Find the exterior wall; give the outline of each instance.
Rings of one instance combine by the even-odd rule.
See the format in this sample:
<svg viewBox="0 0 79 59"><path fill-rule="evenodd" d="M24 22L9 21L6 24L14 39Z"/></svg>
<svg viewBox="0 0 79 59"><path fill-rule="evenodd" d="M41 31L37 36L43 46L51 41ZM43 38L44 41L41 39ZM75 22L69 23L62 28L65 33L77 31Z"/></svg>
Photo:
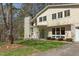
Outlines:
<svg viewBox="0 0 79 59"><path fill-rule="evenodd" d="M39 39L39 31L38 27L33 27L33 36L32 34L31 38L38 39Z"/></svg>
<svg viewBox="0 0 79 59"><path fill-rule="evenodd" d="M65 9L66 10L70 10L70 12L71 14L71 8L54 8L56 9L51 9L51 13L49 17L50 17L50 20L48 22L47 20L49 28L50 26L54 26L65 25L71 24L71 17L72 14L69 15L71 16L65 17L64 16L63 14L63 16L63 18L60 18L52 19L52 14L55 13L57 14L59 12L64 12L62 13L64 14Z"/></svg>
<svg viewBox="0 0 79 59"><path fill-rule="evenodd" d="M27 16L29 17L25 17L24 22L24 39L26 39L30 38L31 31L30 30L30 24L31 16Z"/></svg>
<svg viewBox="0 0 79 59"><path fill-rule="evenodd" d="M60 28L61 27L65 27L65 38L64 39L68 38L72 38L72 33L71 26L69 25L65 26L56 26ZM52 28L56 28L55 27L51 27L49 28L48 29L48 37L52 36Z"/></svg>
<svg viewBox="0 0 79 59"><path fill-rule="evenodd" d="M48 36L51 36L52 34L52 27L56 27L64 26L66 27L65 31L66 29L65 34L65 39L68 38L72 38L74 42L75 40L75 30L76 24L78 27L79 23L79 8L53 8L55 9L51 8L49 9L48 9L40 15L37 17L37 25L42 26L43 25L47 25L48 28L49 26L48 32ZM63 18L60 18L52 19L52 14L56 13L57 14L59 12L63 12L63 14L64 14L65 9L66 10L70 10L70 16L66 17L64 17L64 15L63 16ZM39 17L44 17L42 16L47 16L47 21L39 22ZM70 25L72 26L67 26L69 25ZM65 25L66 25L66 26L65 26Z"/></svg>
<svg viewBox="0 0 79 59"><path fill-rule="evenodd" d="M47 9L46 11L39 16L37 18L37 25L47 25L47 21L39 22L39 17L48 16L47 19L47 20L51 18L49 16L51 12L50 9Z"/></svg>
<svg viewBox="0 0 79 59"><path fill-rule="evenodd" d="M78 24L79 24L79 8L71 8L71 22L73 25Z"/></svg>
<svg viewBox="0 0 79 59"><path fill-rule="evenodd" d="M30 20L33 18L30 16L26 17L24 19L24 39L34 39L32 38L37 39L39 38L39 30L38 32L39 29L36 25L35 21L33 24L33 25L32 27ZM33 29L32 30L32 28L33 28ZM33 31L33 32L32 33L32 31Z"/></svg>
<svg viewBox="0 0 79 59"><path fill-rule="evenodd" d="M75 41L75 25L71 25L71 33L73 41Z"/></svg>
<svg viewBox="0 0 79 59"><path fill-rule="evenodd" d="M38 39L39 37L39 30L42 25L43 26L46 26L48 32L48 36L51 36L52 34L52 27L65 27L65 38L73 38L73 40L75 36L74 32L75 34L75 28L76 24L79 25L79 8L50 8L48 9L37 17L36 25L34 22L33 26L35 26L31 28L33 28L33 35L31 37L34 38ZM24 37L25 39L30 38L29 35L31 35L31 33L32 33L30 29L31 27L30 23L31 17L29 16L30 17L25 17L24 22L24 29L25 33L24 31ZM70 10L70 16L66 17L65 18L63 14L63 18L59 18L55 19L52 20L52 14L60 12L64 12L66 10ZM47 16L47 21L39 22L39 17L44 17L42 16ZM40 26L40 27L39 27L36 26Z"/></svg>
<svg viewBox="0 0 79 59"><path fill-rule="evenodd" d="M71 26L66 26L65 29L65 39L68 38L72 38L72 31Z"/></svg>
<svg viewBox="0 0 79 59"><path fill-rule="evenodd" d="M79 8L50 8L48 9L37 17L37 25L47 25L48 27L52 26L65 25L71 24L75 24L79 23L79 19L78 21L79 17ZM65 18L63 14L63 17L64 18L58 18L54 20L53 18L52 20L52 14L54 13L63 12L64 13L65 10L70 10L70 16L66 17ZM47 16L47 21L39 22L39 17L44 17L42 16ZM74 22L74 20L75 20L75 21Z"/></svg>
<svg viewBox="0 0 79 59"><path fill-rule="evenodd" d="M52 34L52 28L51 26L48 30L48 36L49 38Z"/></svg>
<svg viewBox="0 0 79 59"><path fill-rule="evenodd" d="M74 24L72 27L72 37L74 42L79 42L79 24ZM78 30L77 32L75 31Z"/></svg>

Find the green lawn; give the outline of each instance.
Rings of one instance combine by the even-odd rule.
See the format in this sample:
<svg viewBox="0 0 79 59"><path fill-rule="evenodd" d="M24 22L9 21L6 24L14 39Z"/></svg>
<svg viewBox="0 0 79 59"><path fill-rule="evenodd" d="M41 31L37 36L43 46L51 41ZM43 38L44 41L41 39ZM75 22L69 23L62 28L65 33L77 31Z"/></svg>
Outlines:
<svg viewBox="0 0 79 59"><path fill-rule="evenodd" d="M43 40L18 40L14 43L19 44L24 46L24 47L16 49L9 51L4 52L0 52L0 55L11 56L24 56L22 55L26 56L24 55L30 55L35 52L38 52L47 51L48 49L55 48L59 47L65 44L66 43L60 42L51 41Z"/></svg>
<svg viewBox="0 0 79 59"><path fill-rule="evenodd" d="M0 46L4 44L5 44L5 42L1 42L0 40Z"/></svg>

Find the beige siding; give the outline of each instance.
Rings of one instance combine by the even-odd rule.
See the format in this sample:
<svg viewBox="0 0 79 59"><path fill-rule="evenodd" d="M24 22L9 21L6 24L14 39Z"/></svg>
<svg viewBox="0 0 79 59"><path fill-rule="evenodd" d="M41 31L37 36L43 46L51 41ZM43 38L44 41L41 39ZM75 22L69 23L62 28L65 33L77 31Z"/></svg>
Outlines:
<svg viewBox="0 0 79 59"><path fill-rule="evenodd" d="M79 17L79 8L53 8L55 9L51 8L49 9L48 9L40 15L37 17L37 25L41 25L54 26L63 25L74 24L79 23L79 19L78 21ZM63 14L63 18L59 18L55 19L52 20L52 15L53 13L64 12L64 10L70 10L70 16L68 17L64 17L64 16ZM39 22L39 17L44 17L42 16L47 16L47 21Z"/></svg>
<svg viewBox="0 0 79 59"><path fill-rule="evenodd" d="M71 20L72 24L78 24L79 22L79 8L71 8Z"/></svg>
<svg viewBox="0 0 79 59"><path fill-rule="evenodd" d="M49 9L47 10L39 16L37 18L37 25L47 25L48 24L47 21L39 22L39 18L45 16L47 16L47 20L50 19L51 19L50 16L51 11L50 10L52 9Z"/></svg>
<svg viewBox="0 0 79 59"><path fill-rule="evenodd" d="M33 33L32 38L38 39L39 37L39 28L35 27L33 27Z"/></svg>
<svg viewBox="0 0 79 59"><path fill-rule="evenodd" d="M53 13L57 13L63 11L63 14L64 14L64 10L70 10L70 16L66 17L64 17L64 15L63 16L63 18L58 18L54 20L50 19L48 22L48 26L52 26L65 25L72 24L79 23L78 18L78 13L77 13L79 10L79 8L61 8L57 9L52 9L53 12L51 13L55 12ZM75 23L74 21L75 19Z"/></svg>
<svg viewBox="0 0 79 59"><path fill-rule="evenodd" d="M52 28L49 28L48 31L48 36L49 38L52 34Z"/></svg>
<svg viewBox="0 0 79 59"><path fill-rule="evenodd" d="M71 27L72 26L65 26L65 38L72 38Z"/></svg>
<svg viewBox="0 0 79 59"><path fill-rule="evenodd" d="M49 32L46 34L46 38L48 33L48 36L52 36L52 27L62 27L62 26L65 27L65 38L73 38L75 35L74 35L74 28L75 28L75 26L77 26L78 25L79 26L79 8L50 8L48 9L42 13L36 18L36 22L33 24L32 28L33 28L33 35L32 35L32 38L39 38L39 29L40 29L40 27L44 26L43 28L45 27L45 30L47 30L46 32ZM29 35L31 34L31 30L30 30L30 27L31 25L30 25L30 21L29 20L31 20L31 17L27 17L25 18L24 22L26 22L24 23L24 31L26 31L24 32L24 38L29 38ZM58 12L63 12L63 18L56 18L56 19L52 19L52 14L53 14L55 13L58 14ZM64 12L65 10L70 10L70 16L67 17L64 17ZM39 22L39 17L47 16L47 21L42 21L42 22ZM75 25L75 26L72 26L72 25ZM39 26L37 27L37 26ZM45 27L46 26L46 27Z"/></svg>
<svg viewBox="0 0 79 59"><path fill-rule="evenodd" d="M29 37L30 34L31 36L31 32L30 29L31 31L30 27L30 23L31 17L29 16L27 17L25 17L24 22L24 39L30 38Z"/></svg>

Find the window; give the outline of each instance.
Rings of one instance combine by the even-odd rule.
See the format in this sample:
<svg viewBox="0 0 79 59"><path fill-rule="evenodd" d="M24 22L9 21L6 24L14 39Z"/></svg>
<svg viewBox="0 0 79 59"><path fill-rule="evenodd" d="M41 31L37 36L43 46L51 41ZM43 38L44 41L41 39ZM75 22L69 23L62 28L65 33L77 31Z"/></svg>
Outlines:
<svg viewBox="0 0 79 59"><path fill-rule="evenodd" d="M60 28L56 28L56 34L59 35L60 33Z"/></svg>
<svg viewBox="0 0 79 59"><path fill-rule="evenodd" d="M47 21L45 20L47 19L45 15L43 18L43 21Z"/></svg>
<svg viewBox="0 0 79 59"><path fill-rule="evenodd" d="M62 18L63 14L64 13L60 12L58 14L58 18Z"/></svg>
<svg viewBox="0 0 79 59"><path fill-rule="evenodd" d="M52 28L52 34L55 35L55 28Z"/></svg>
<svg viewBox="0 0 79 59"><path fill-rule="evenodd" d="M56 19L56 13L54 14L52 14L52 19Z"/></svg>
<svg viewBox="0 0 79 59"><path fill-rule="evenodd" d="M39 22L42 22L42 17L40 17L39 20Z"/></svg>
<svg viewBox="0 0 79 59"><path fill-rule="evenodd" d="M52 37L55 38L64 38L65 36L65 27L58 27L56 28L52 28Z"/></svg>
<svg viewBox="0 0 79 59"><path fill-rule="evenodd" d="M61 27L61 35L65 35L65 27Z"/></svg>
<svg viewBox="0 0 79 59"><path fill-rule="evenodd" d="M70 16L70 10L66 10L65 9L64 14L65 17Z"/></svg>

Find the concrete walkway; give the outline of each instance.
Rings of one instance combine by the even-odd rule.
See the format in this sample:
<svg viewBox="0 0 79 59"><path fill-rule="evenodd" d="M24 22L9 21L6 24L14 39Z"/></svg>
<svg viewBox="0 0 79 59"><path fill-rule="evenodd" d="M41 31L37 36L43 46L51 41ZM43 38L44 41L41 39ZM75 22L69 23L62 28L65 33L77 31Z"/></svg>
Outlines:
<svg viewBox="0 0 79 59"><path fill-rule="evenodd" d="M32 54L32 56L79 56L79 43L70 43L72 44L68 44L60 48L56 49L52 49L48 51L39 53Z"/></svg>

